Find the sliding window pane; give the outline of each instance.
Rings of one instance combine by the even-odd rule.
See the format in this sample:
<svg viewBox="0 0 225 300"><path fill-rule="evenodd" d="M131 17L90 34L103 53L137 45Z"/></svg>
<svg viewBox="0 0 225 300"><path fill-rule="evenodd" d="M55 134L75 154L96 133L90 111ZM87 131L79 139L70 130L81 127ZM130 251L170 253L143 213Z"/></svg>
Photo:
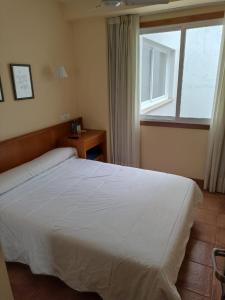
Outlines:
<svg viewBox="0 0 225 300"><path fill-rule="evenodd" d="M142 54L141 61L141 79L142 77L141 86L141 102L147 101L150 100L151 97L150 92L151 86L152 58L152 54L153 50L152 49L148 44L144 38L143 40Z"/></svg>
<svg viewBox="0 0 225 300"><path fill-rule="evenodd" d="M187 30L186 35L186 41L185 54L183 78L180 116L187 118L211 118L213 105L216 82L218 67L222 29L222 24L217 26L212 26L190 29Z"/></svg>
<svg viewBox="0 0 225 300"><path fill-rule="evenodd" d="M162 32L145 34L141 35L140 40L140 78L141 112L142 114L154 116L163 116L174 117L176 114L177 90L178 77L180 50L181 30L176 31Z"/></svg>
<svg viewBox="0 0 225 300"><path fill-rule="evenodd" d="M167 67L167 63L168 57L165 53L158 51L154 51L154 58L153 77L153 99L156 98L158 98L166 95L166 83Z"/></svg>

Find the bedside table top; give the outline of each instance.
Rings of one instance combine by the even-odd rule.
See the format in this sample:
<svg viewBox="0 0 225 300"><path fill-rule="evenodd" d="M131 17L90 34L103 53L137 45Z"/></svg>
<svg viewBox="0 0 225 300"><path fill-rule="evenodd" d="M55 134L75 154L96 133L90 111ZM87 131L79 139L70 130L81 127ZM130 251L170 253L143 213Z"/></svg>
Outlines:
<svg viewBox="0 0 225 300"><path fill-rule="evenodd" d="M98 159L102 161L107 161L107 151L106 147L107 147L106 135L106 131L104 130L93 130L87 129L86 132L83 132L80 137L74 137L73 139L72 133L70 136L69 134L61 139L60 138L59 145L59 146L66 147L76 147L80 158L86 158L87 156L87 151L97 146L101 148L102 151L101 158Z"/></svg>
<svg viewBox="0 0 225 300"><path fill-rule="evenodd" d="M95 130L87 129L86 132L82 132L81 136L77 137L73 137L72 135L69 135L67 138L71 140L78 141L84 141L91 138L97 138L95 137L100 136L106 133L106 131L102 130Z"/></svg>

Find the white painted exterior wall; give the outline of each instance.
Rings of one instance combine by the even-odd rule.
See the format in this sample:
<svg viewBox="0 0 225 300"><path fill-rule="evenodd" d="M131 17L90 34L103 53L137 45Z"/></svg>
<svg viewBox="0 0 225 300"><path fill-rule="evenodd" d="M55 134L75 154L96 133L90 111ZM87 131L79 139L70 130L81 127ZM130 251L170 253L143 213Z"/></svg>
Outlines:
<svg viewBox="0 0 225 300"><path fill-rule="evenodd" d="M222 26L214 26L212 27L201 28L195 29L191 29L187 31L186 47L183 80L183 86L181 104L181 117L210 118L212 112L215 88L217 76L218 62L220 50L220 45L222 30Z"/></svg>

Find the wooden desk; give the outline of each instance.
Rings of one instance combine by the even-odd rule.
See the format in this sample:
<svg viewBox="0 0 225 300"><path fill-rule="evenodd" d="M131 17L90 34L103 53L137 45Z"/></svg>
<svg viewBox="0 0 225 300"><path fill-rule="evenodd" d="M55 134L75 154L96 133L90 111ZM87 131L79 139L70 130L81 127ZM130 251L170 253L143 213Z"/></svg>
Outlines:
<svg viewBox="0 0 225 300"><path fill-rule="evenodd" d="M60 140L59 145L60 146L69 147L73 147L77 148L78 154L80 158L89 159L90 155L96 152L98 154L92 159L105 162L107 161L106 134L106 132L102 130L90 130L88 128L84 134L83 132L79 138L73 138L70 136L68 136Z"/></svg>

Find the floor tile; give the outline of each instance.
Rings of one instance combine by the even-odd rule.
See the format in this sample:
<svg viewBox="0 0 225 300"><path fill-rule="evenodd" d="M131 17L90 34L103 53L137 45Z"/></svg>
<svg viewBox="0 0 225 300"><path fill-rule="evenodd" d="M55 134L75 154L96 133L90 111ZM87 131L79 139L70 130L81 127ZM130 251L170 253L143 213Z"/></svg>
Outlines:
<svg viewBox="0 0 225 300"><path fill-rule="evenodd" d="M178 285L183 288L201 295L206 297L210 297L211 296L212 288L212 269L206 266L204 266L200 264L189 261L184 261L181 268L178 279Z"/></svg>
<svg viewBox="0 0 225 300"><path fill-rule="evenodd" d="M54 277L49 276L37 275L33 275L30 270L27 266L21 264L11 263L7 263L7 267L9 275L11 285L15 300L102 300L98 295L90 293L80 293L75 291L70 288L60 280Z"/></svg>
<svg viewBox="0 0 225 300"><path fill-rule="evenodd" d="M220 283L215 277L213 277L212 290L212 295L211 300L221 300L222 291Z"/></svg>
<svg viewBox="0 0 225 300"><path fill-rule="evenodd" d="M204 209L210 210L216 212L216 213L221 211L221 210L225 209L225 203L224 198L223 198L218 194L204 193L204 199L202 203L203 204L200 204L199 208Z"/></svg>
<svg viewBox="0 0 225 300"><path fill-rule="evenodd" d="M80 293L73 291L72 291L69 289L64 288L60 289L41 288L42 289L38 290L38 299L47 300L101 300L101 298L94 294L88 293Z"/></svg>
<svg viewBox="0 0 225 300"><path fill-rule="evenodd" d="M225 228L225 214L219 214L217 218L217 226L220 227Z"/></svg>
<svg viewBox="0 0 225 300"><path fill-rule="evenodd" d="M54 300L101 300L101 298L95 294L89 293L80 293L68 287L68 286L58 279L53 277L47 276L37 276L37 292L39 299Z"/></svg>
<svg viewBox="0 0 225 300"><path fill-rule="evenodd" d="M7 267L8 271L10 274L10 280L12 283L21 284L25 282L29 284L32 284L34 281L34 275L33 277L28 266L22 264L16 263L7 263Z"/></svg>
<svg viewBox="0 0 225 300"><path fill-rule="evenodd" d="M210 244L215 244L216 240L216 233L217 229L216 226L211 225L198 222L195 222L191 232L191 237L198 240L205 242L212 243Z"/></svg>
<svg viewBox="0 0 225 300"><path fill-rule="evenodd" d="M196 209L196 220L199 222L211 225L213 225L217 224L218 214L218 212L216 211L205 209Z"/></svg>
<svg viewBox="0 0 225 300"><path fill-rule="evenodd" d="M219 204L219 211L220 213L224 213L225 215L225 195L223 194L219 194L218 198Z"/></svg>
<svg viewBox="0 0 225 300"><path fill-rule="evenodd" d="M179 288L178 286L178 291L180 295L182 300L210 300L210 298L209 297L205 297L196 293L190 291L183 288Z"/></svg>
<svg viewBox="0 0 225 300"><path fill-rule="evenodd" d="M216 264L219 271L223 273L225 269L225 257L219 256L217 256L216 259ZM216 248L223 249L223 248L218 246L218 248L216 245Z"/></svg>
<svg viewBox="0 0 225 300"><path fill-rule="evenodd" d="M212 255L212 251L214 247L214 245L205 242L199 241L201 240L190 239L187 247L186 254L186 258L191 261L195 262L208 266L212 267L212 258L211 260Z"/></svg>
<svg viewBox="0 0 225 300"><path fill-rule="evenodd" d="M217 228L216 235L216 244L223 248L225 248L225 228L219 228L221 227Z"/></svg>

